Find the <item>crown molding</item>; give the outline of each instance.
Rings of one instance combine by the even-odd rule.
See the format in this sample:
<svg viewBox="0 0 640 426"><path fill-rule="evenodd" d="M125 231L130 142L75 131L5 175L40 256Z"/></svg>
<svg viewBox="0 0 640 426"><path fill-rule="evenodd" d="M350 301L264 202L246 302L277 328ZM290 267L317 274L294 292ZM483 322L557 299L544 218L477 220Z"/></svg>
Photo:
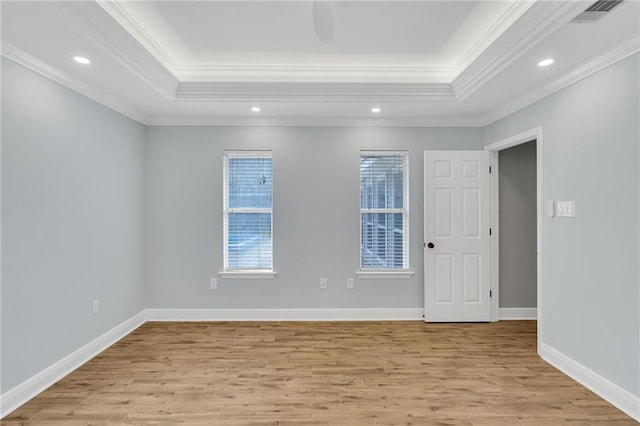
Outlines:
<svg viewBox="0 0 640 426"><path fill-rule="evenodd" d="M351 118L341 117L249 117L242 116L232 117L191 116L152 116L144 124L151 126L200 126L241 127L480 127L479 120L467 117L428 117L378 118L356 117Z"/></svg>
<svg viewBox="0 0 640 426"><path fill-rule="evenodd" d="M469 66L504 33L523 15L527 12L532 5L535 4L536 0L520 0L512 4L505 12L473 45L460 59L454 67L454 74L456 78ZM449 82L454 81L452 77Z"/></svg>
<svg viewBox="0 0 640 426"><path fill-rule="evenodd" d="M455 70L445 67L389 66L369 66L349 65L333 66L307 65L303 66L283 65L266 66L262 65L180 65L176 67L179 78L183 83L212 81L221 82L293 82L305 83L322 82L347 83L361 82L372 83L400 83L449 84L452 80Z"/></svg>
<svg viewBox="0 0 640 426"><path fill-rule="evenodd" d="M177 64L165 49L153 38L148 33L126 10L119 1L107 0L95 0L97 4L113 18L117 22L143 47L175 77L177 74Z"/></svg>
<svg viewBox="0 0 640 426"><path fill-rule="evenodd" d="M109 13L104 4L109 2L98 2L102 8L83 9L83 2L68 2L65 7L74 10L74 16L82 17L66 23L79 29L86 37L119 62L130 72L167 99L172 100L178 85L178 80L157 58L128 31L122 31L121 24L110 19L104 19L104 12ZM60 18L64 20L68 15L61 14Z"/></svg>
<svg viewBox="0 0 640 426"><path fill-rule="evenodd" d="M48 65L9 43L3 40L0 45L0 55L5 57L27 68L76 92L140 123L145 124L141 113L126 103L120 101L108 94L82 82L55 68Z"/></svg>
<svg viewBox="0 0 640 426"><path fill-rule="evenodd" d="M325 100L352 101L411 101L460 102L480 88L530 48L581 12L584 6L581 2L553 2L534 0L517 1L488 29L454 67L370 66L320 66L204 64L178 64L123 6L120 0L97 0L98 6L123 28L140 52L116 50L104 37L98 40L97 34L88 27L85 31L148 84L169 99L186 102L258 100L256 101L321 101ZM167 75L161 76L163 70Z"/></svg>
<svg viewBox="0 0 640 426"><path fill-rule="evenodd" d="M450 84L416 84L394 83L328 83L324 82L308 83L291 82L287 83L279 82L186 82L180 83L176 96L176 101L272 101L276 102L297 101L367 102L406 101L456 102Z"/></svg>
<svg viewBox="0 0 640 426"><path fill-rule="evenodd" d="M536 1L507 29L452 81L452 85L457 101L462 101L495 77L524 53L568 22L584 9L585 4L581 2Z"/></svg>
<svg viewBox="0 0 640 426"><path fill-rule="evenodd" d="M607 51L603 54L588 61L551 82L551 83L539 89L524 96L502 108L496 110L485 116L479 121L481 126L486 126L511 114L583 79L627 57L635 53L640 51L640 38L632 38Z"/></svg>

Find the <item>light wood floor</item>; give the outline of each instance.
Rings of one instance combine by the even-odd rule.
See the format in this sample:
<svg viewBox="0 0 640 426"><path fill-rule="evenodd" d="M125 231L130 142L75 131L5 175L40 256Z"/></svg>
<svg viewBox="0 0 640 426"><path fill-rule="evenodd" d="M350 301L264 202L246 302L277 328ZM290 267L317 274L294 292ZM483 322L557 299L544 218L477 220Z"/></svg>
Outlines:
<svg viewBox="0 0 640 426"><path fill-rule="evenodd" d="M147 323L3 420L1 424L80 425L118 424L132 425L179 424L195 425L304 424L359 425L387 424L448 425L636 425L633 420L538 358L536 354L536 326L534 321L507 321L487 324L426 324L421 322L259 323Z"/></svg>

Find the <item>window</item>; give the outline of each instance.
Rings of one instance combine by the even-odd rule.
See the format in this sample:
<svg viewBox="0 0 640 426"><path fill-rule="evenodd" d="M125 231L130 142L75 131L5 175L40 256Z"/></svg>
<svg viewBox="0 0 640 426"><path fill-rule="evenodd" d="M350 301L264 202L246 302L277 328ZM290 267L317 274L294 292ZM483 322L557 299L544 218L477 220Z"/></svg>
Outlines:
<svg viewBox="0 0 640 426"><path fill-rule="evenodd" d="M224 159L224 271L271 271L273 267L272 244L272 157L269 151L258 152L252 151L248 152L225 152Z"/></svg>
<svg viewBox="0 0 640 426"><path fill-rule="evenodd" d="M408 270L408 154L404 152L380 152L361 152L360 161L360 195L361 229L360 266L361 270Z"/></svg>

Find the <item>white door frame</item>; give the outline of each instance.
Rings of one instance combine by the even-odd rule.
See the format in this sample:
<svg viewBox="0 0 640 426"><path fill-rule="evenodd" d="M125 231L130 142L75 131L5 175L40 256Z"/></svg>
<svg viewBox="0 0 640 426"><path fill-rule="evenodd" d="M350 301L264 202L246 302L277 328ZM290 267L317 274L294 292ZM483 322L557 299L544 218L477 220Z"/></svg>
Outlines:
<svg viewBox="0 0 640 426"><path fill-rule="evenodd" d="M543 136L542 127L537 127L488 145L484 149L490 152L490 164L492 168L491 179L491 216L491 225L493 237L491 241L491 289L493 294L492 301L492 321L499 321L499 199L498 195L499 183L499 170L498 155L499 151L528 142L536 141L536 191L537 249L537 331L538 353L542 340L543 311L542 306L543 296L543 248L542 244L543 228Z"/></svg>

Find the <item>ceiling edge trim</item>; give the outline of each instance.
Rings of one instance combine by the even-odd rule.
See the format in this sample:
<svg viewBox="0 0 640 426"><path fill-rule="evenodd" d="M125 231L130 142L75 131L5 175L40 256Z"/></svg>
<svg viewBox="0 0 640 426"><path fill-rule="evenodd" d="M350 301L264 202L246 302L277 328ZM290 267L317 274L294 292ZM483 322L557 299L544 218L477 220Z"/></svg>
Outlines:
<svg viewBox="0 0 640 426"><path fill-rule="evenodd" d="M481 127L479 120L461 117L457 118L448 117L444 118L423 117L403 118L374 118L314 117L263 117L259 118L249 117L204 117L167 116L163 117L152 117L144 123L149 126L186 126L247 127Z"/></svg>
<svg viewBox="0 0 640 426"><path fill-rule="evenodd" d="M487 83L527 51L564 25L584 8L583 2L554 2L538 1L532 6L509 28L471 64L455 78L452 84L456 96L456 100L461 101L468 97Z"/></svg>
<svg viewBox="0 0 640 426"><path fill-rule="evenodd" d="M193 82L220 81L240 82L247 81L282 82L313 82L317 81L342 82L391 82L449 84L453 78L453 69L444 67L417 67L359 66L288 66L278 65L270 66L248 65L177 65L177 73L180 81L187 83Z"/></svg>
<svg viewBox="0 0 640 426"><path fill-rule="evenodd" d="M434 102L454 103L455 99L450 84L357 83L343 83L251 82L243 83L203 82L201 83L181 83L176 94L176 102L237 101L271 101L276 102L303 101L363 102L378 101L417 101L426 100Z"/></svg>
<svg viewBox="0 0 640 426"><path fill-rule="evenodd" d="M454 66L454 74L456 78L470 65L503 34L537 1L535 0L521 0L512 4L503 14L474 44L462 57Z"/></svg>
<svg viewBox="0 0 640 426"><path fill-rule="evenodd" d="M149 33L126 11L118 1L108 0L95 0L98 5L105 11L128 33L139 43L159 62L175 77L177 76L177 64L165 49L151 37Z"/></svg>
<svg viewBox="0 0 640 426"><path fill-rule="evenodd" d="M581 80L640 51L640 39L635 37L620 44L613 48L608 50L603 54L592 59L575 68L547 85L511 103L504 107L496 110L487 115L480 120L481 126L487 126L532 104Z"/></svg>
<svg viewBox="0 0 640 426"><path fill-rule="evenodd" d="M121 25L117 22L104 19L104 14L109 12L97 5L92 11L99 12L95 14L82 13L79 9L75 12L77 16L83 16L84 20L79 22L68 23L77 26L81 32L146 84L167 99L173 100L178 81L174 75L144 46L128 31L123 31ZM78 4L70 2L67 7L72 8L79 8Z"/></svg>
<svg viewBox="0 0 640 426"><path fill-rule="evenodd" d="M50 66L3 40L0 46L0 55L5 57L32 71L37 73L106 107L129 118L142 124L146 124L143 119L143 115L138 111L128 105L101 91L97 90Z"/></svg>

